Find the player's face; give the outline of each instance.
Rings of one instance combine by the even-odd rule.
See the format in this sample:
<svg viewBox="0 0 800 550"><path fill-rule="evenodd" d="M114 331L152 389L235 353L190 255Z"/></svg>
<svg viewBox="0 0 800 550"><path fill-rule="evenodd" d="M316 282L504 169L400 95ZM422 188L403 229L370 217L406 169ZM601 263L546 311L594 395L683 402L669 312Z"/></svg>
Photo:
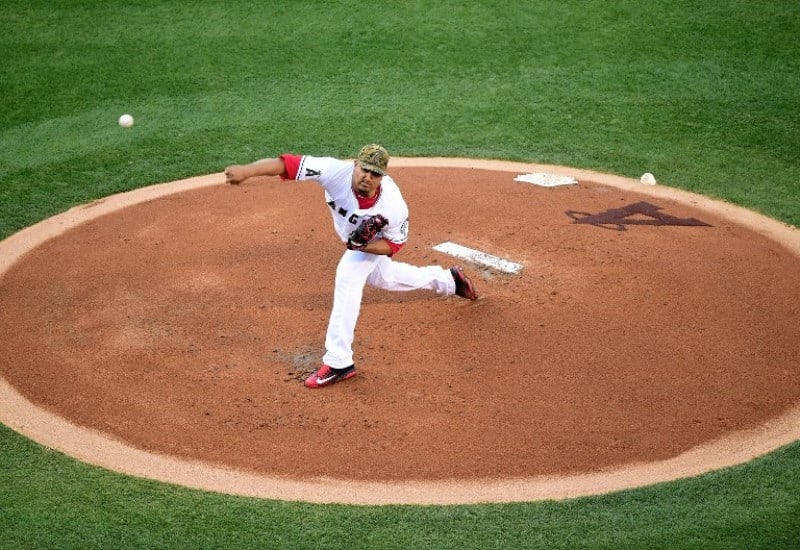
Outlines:
<svg viewBox="0 0 800 550"><path fill-rule="evenodd" d="M376 172L369 171L362 169L359 163L355 161L355 169L353 175L353 190L359 195L370 198L374 196L379 186L383 176Z"/></svg>

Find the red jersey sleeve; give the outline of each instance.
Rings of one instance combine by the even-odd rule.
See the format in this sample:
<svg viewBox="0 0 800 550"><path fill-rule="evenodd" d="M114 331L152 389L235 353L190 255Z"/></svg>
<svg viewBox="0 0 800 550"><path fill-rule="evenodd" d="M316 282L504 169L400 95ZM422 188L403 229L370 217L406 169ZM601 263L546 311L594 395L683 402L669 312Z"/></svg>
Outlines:
<svg viewBox="0 0 800 550"><path fill-rule="evenodd" d="M279 156L284 162L285 166L285 173L280 176L283 179L297 180L297 175L302 157L301 155L288 154L284 154Z"/></svg>

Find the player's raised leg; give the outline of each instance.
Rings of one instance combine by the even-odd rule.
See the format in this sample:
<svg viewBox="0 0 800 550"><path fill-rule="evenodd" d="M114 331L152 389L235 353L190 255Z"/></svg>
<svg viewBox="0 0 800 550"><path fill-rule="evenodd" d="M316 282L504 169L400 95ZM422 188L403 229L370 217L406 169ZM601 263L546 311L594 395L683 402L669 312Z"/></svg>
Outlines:
<svg viewBox="0 0 800 550"><path fill-rule="evenodd" d="M378 288L394 291L408 291L422 289L432 290L441 295L448 295L455 294L474 301L477 297L475 286L460 267L453 267L448 270L439 266L425 266L421 267L393 261L387 257L382 257L375 269L367 279L367 283Z"/></svg>

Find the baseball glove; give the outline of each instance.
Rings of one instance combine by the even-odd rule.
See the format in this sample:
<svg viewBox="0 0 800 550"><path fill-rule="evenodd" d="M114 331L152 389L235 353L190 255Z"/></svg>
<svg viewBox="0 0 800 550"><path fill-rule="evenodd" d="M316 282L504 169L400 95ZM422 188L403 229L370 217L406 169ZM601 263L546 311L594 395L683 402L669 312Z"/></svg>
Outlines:
<svg viewBox="0 0 800 550"><path fill-rule="evenodd" d="M350 233L347 243L347 248L351 250L362 250L366 247L368 243L374 239L380 230L388 224L388 220L380 214L376 215L370 216L364 218L359 226L355 230Z"/></svg>

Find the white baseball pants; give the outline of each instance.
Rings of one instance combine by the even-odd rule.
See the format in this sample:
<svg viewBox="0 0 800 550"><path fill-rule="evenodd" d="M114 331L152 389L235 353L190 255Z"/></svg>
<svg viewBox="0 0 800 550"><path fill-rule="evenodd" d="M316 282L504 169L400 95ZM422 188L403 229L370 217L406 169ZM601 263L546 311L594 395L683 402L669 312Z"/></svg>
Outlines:
<svg viewBox="0 0 800 550"><path fill-rule="evenodd" d="M450 295L455 293L455 283L449 269L438 266L419 267L391 260L388 256L371 254L358 251L346 250L337 267L332 310L325 341L326 352L323 358L323 363L333 368L345 368L354 364L352 348L354 333L360 311L364 286L368 284L373 287L393 291L408 291L422 289L432 290L441 295Z"/></svg>

